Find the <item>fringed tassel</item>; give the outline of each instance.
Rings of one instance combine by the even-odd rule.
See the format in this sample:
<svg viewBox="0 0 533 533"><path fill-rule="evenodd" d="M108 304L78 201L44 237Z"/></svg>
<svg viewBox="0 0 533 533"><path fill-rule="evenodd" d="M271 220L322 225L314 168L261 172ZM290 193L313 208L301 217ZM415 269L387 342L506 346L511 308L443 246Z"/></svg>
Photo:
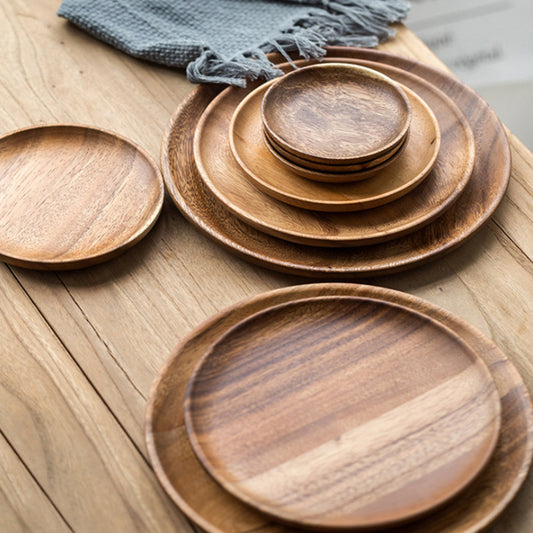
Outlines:
<svg viewBox="0 0 533 533"><path fill-rule="evenodd" d="M228 60L208 49L187 67L187 76L192 83L220 83L245 87L247 78L252 81L260 78L271 79L281 74L280 70L267 59L265 53L278 51L292 64L288 52L297 51L300 56L306 59L323 57L325 45L336 45L374 47L381 41L394 35L394 31L388 25L401 20L407 15L410 5L407 0L292 0L298 3L314 5L316 8L311 7L307 15L293 21L291 26L281 30L279 35L262 44L259 48L234 57Z"/></svg>

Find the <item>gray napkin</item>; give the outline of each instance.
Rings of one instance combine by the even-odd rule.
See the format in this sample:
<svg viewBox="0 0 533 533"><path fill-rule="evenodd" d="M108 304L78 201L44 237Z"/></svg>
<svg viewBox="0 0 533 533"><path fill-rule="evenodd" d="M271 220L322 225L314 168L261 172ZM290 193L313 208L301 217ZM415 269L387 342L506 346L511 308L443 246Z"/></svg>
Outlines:
<svg viewBox="0 0 533 533"><path fill-rule="evenodd" d="M131 55L173 67L186 68L189 80L193 82L223 83L244 86L247 79L272 78L279 75L279 70L267 60L265 53L276 51L284 53L295 51L304 58L322 57L324 45L338 45L372 47L394 34L388 24L404 19L409 9L409 2L404 0L133 0L64 0L57 13L102 40Z"/></svg>

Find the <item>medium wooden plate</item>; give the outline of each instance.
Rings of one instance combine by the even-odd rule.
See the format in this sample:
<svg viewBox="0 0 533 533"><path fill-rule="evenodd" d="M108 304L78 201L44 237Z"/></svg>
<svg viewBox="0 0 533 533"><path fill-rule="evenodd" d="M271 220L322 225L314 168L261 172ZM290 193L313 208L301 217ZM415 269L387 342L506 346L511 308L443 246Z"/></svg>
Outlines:
<svg viewBox="0 0 533 533"><path fill-rule="evenodd" d="M327 283L295 286L265 293L242 302L210 318L180 342L155 380L147 408L145 431L148 454L159 480L169 495L182 511L206 531L214 533L248 533L255 530L264 533L296 533L296 529L271 522L267 517L237 500L210 477L197 459L190 445L184 421L183 401L190 376L207 349L222 335L242 320L271 306L309 297L346 295L370 298L398 304L421 313L451 329L474 349L489 367L501 400L502 424L499 439L492 457L487 466L465 491L451 503L409 525L392 527L388 531L395 533L472 533L486 526L498 516L515 495L527 475L533 452L533 411L527 390L517 370L496 345L471 326L442 309L411 295L383 288L351 284Z"/></svg>
<svg viewBox="0 0 533 533"><path fill-rule="evenodd" d="M380 73L362 66L339 63L313 65L295 70L275 80L266 93L260 109L264 127L269 136L287 151L299 157L325 164L349 164L372 160L388 153L403 140L409 128L411 111L408 100L397 83Z"/></svg>
<svg viewBox="0 0 533 533"><path fill-rule="evenodd" d="M14 265L35 269L60 270L85 267L112 258L133 245L146 235L157 219L162 207L164 195L163 181L157 165L145 151L125 138L104 130L76 125L61 124L31 127L12 132L0 138L0 188L2 192L2 209L0 215L0 260Z"/></svg>
<svg viewBox="0 0 533 533"><path fill-rule="evenodd" d="M325 253L322 248L296 245L267 235L238 220L213 196L200 179L194 160L192 145L193 132L203 111L220 89L212 86L202 86L193 91L172 116L162 141L161 157L163 174L169 194L183 215L202 232L229 251L253 263L279 271L306 276L334 279L368 277L401 271L432 260L454 249L475 233L490 217L500 202L507 188L511 168L510 149L504 129L494 112L482 98L452 75L411 59L374 50L338 47L329 47L328 56L362 61L376 69L380 69L415 91L432 107L434 86L438 86L460 106L473 128L476 145L476 158L472 177L457 202L433 223L406 237L370 247L336 250L334 254Z"/></svg>
<svg viewBox="0 0 533 533"><path fill-rule="evenodd" d="M376 207L392 201L402 196L414 188L428 175L436 160L440 150L441 138L438 121L427 105L412 91L406 88L405 92L410 100L411 110L411 129L404 149L395 160L394 164L378 170L379 174L361 182L354 183L329 185L308 180L287 169L286 165L274 159L262 140L262 126L257 111L267 87L262 86L255 90L242 101L234 114L230 127L230 144L233 155L255 185L274 198L298 207L320 211L352 211Z"/></svg>
<svg viewBox="0 0 533 533"><path fill-rule="evenodd" d="M500 405L498 393L486 365L455 333L428 317L396 304L366 298L346 296L324 296L284 303L257 313L227 331L207 351L190 378L185 401L185 421L193 449L205 468L226 490L244 502L281 521L305 528L327 530L383 527L412 520L451 499L477 476L494 450L500 429Z"/></svg>
<svg viewBox="0 0 533 533"><path fill-rule="evenodd" d="M444 96L433 110L438 119L441 132L441 147L436 161L427 179L413 192L385 205L369 210L354 212L320 214L286 204L266 195L252 184L247 174L233 157L229 142L229 128L234 113L243 97L242 91L235 88L228 88L215 98L206 109L197 126L194 138L194 156L201 178L210 190L234 215L260 230L277 237L293 242L310 245L340 247L374 244L402 236L430 222L447 209L457 198L466 185L471 174L475 155L473 134L463 114L456 107L448 105L449 99ZM414 175L423 172L429 161L424 161L418 166L409 166ZM410 163L417 163L417 158L404 159Z"/></svg>

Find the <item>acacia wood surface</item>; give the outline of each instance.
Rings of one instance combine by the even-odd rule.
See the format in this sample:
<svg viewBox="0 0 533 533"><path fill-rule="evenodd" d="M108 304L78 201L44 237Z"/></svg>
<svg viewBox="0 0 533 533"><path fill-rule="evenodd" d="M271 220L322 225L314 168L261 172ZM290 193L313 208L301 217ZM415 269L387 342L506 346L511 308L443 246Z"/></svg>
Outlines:
<svg viewBox="0 0 533 533"><path fill-rule="evenodd" d="M284 533L300 531L271 521L233 497L209 476L194 454L187 434L182 406L190 377L206 352L224 333L247 318L269 307L304 298L346 295L372 298L401 305L411 310L421 312L449 328L463 339L481 356L491 372L500 396L502 411L502 427L496 449L489 463L478 478L451 505L445 506L413 523L386 528L391 533L468 533L478 531L492 521L504 508L515 494L527 473L533 451L533 416L531 400L517 371L503 353L491 341L470 325L440 308L413 296L384 288L350 284L334 284L330 283L290 287L257 296L234 306L209 319L186 337L176 348L159 374L148 406L146 432L149 454L158 476L168 493L181 508L208 532L243 533L257 531L265 533ZM527 513L527 497L521 510Z"/></svg>
<svg viewBox="0 0 533 533"><path fill-rule="evenodd" d="M157 220L163 204L164 193L162 177L155 162L144 150L119 136L99 129L69 125L51 125L25 128L0 138L0 187L2 191L2 210L0 214L0 259L12 264L29 268L58 270L84 267L112 258L135 244L147 234Z"/></svg>
<svg viewBox="0 0 533 533"><path fill-rule="evenodd" d="M439 154L441 139L438 121L427 105L411 91L406 89L407 93L411 99L412 119L412 129L406 141L405 149L398 153L398 158L391 158L395 163L385 169L375 170L380 173L357 183L341 184L325 184L302 178L298 173L287 170L285 164L278 164L265 149L257 112L264 90L260 86L244 99L237 109L230 126L230 145L235 158L256 186L274 198L295 206L320 211L350 211L373 208L389 202L409 192L428 175Z"/></svg>
<svg viewBox="0 0 533 533"><path fill-rule="evenodd" d="M332 64L315 65L297 70L277 80L268 88L261 106L262 121L267 134L287 151L303 158L323 163L348 164L374 160L391 152L405 137L409 128L411 116L409 100L397 84L383 75L356 65Z"/></svg>
<svg viewBox="0 0 533 533"><path fill-rule="evenodd" d="M451 499L474 479L489 460L498 439L500 424L500 403L496 387L485 364L463 340L434 320L398 305L372 299L342 296L331 296L298 300L260 311L228 330L208 349L191 375L185 401L185 418L191 444L202 464L220 484L236 497L275 518L302 527L341 530L389 526L414 519Z"/></svg>
<svg viewBox="0 0 533 533"><path fill-rule="evenodd" d="M8 316L21 306L28 311L22 320L36 331L40 351L45 343L48 355L60 354L54 375L76 366L80 371L67 373L77 397L90 398L91 409L85 414L76 410L68 423L56 417L54 453L43 452L51 411L68 412L72 402L61 394L36 398L31 389L44 386L45 374L36 372L23 381L13 379L3 405L1 428L16 456L25 466L13 464L9 487L10 497L3 501L2 516L20 516L41 515L39 531L58 531L46 509L49 501L72 530L122 532L132 521L120 510L115 518L106 506L103 520L99 520L99 468L92 468L96 444L86 438L70 439L73 419L85 420L93 410L93 430L133 443L127 455L120 446L107 456L110 471L124 470L124 463L147 473L142 418L152 382L174 345L200 322L229 305L269 289L300 283L302 279L257 267L230 254L210 240L185 220L169 201L149 236L124 254L104 264L73 272L38 272L0 265L3 285L13 289L0 295L0 307ZM114 131L141 145L157 160L165 126L176 107L194 89L181 72L138 61L94 39L56 16L57 0L14 0L0 4L0 28L3 46L0 71L1 133L43 123L80 123ZM455 313L484 331L512 360L533 392L533 362L529 356L533 340L533 267L532 221L533 217L533 155L511 134L513 166L509 188L493 218L472 240L449 255L408 272L368 280L424 297ZM179 511L167 507L164 492L133 483L108 485L110 497L128 500L136 490L140 500L129 506L129 513L151 515L150 531L188 531ZM529 533L533 517L533 476L529 474L523 488L502 515L487 529L492 533ZM410 31L398 25L399 35L379 48L442 68L446 68ZM0 329L2 366L13 357L27 359L30 349L4 321ZM33 424L20 423L13 405L22 402L31 407ZM27 471L47 499L27 487ZM196 493L200 507L212 505L201 490ZM71 460L73 446L84 473L80 477L77 462ZM17 499L15 484L26 495L24 500ZM247 522L248 515L234 517L240 525ZM233 225L232 216L219 223ZM239 252L248 257L246 245Z"/></svg>
<svg viewBox="0 0 533 533"><path fill-rule="evenodd" d="M296 243L319 246L354 246L371 245L393 239L411 233L435 219L449 208L465 188L471 175L475 156L474 140L471 129L462 113L457 109L447 105L448 99L435 97L428 105L432 105L441 130L441 142L439 154L426 180L412 192L388 204L364 211L340 213L317 213L288 205L266 195L251 183L246 173L238 164L231 152L229 130L235 109L251 89L228 88L219 94L206 108L198 122L188 121L188 128L194 130L194 159L199 173L188 178L193 180L198 175L216 198L236 216L256 228L281 239ZM404 160L407 167L402 170L411 174L422 172L431 161L420 161L412 154ZM171 179L180 182L177 168L172 167L166 172L171 174ZM260 145L266 152L267 162L272 160L263 144L258 140ZM171 145L165 149L173 152L175 147ZM206 223L213 223L206 215Z"/></svg>

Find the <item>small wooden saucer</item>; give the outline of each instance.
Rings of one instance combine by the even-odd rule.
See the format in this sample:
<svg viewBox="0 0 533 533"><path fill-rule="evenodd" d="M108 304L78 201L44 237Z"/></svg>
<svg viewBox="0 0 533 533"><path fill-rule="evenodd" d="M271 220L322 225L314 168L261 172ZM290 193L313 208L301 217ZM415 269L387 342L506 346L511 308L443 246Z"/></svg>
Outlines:
<svg viewBox="0 0 533 533"><path fill-rule="evenodd" d="M85 126L60 124L32 127L15 131L0 138L0 188L2 196L2 207L0 215L0 260L19 266L35 269L60 270L84 267L112 258L137 242L148 233L161 211L164 195L163 181L157 165L145 151L128 140L113 133Z"/></svg>
<svg viewBox="0 0 533 533"><path fill-rule="evenodd" d="M188 382L194 369L209 347L222 335L241 321L272 306L304 298L331 295L359 296L397 304L420 313L443 324L469 344L489 367L501 401L501 430L496 448L487 466L461 494L448 504L407 525L387 528L387 533L473 533L481 530L497 517L513 498L526 478L533 452L533 410L526 386L517 370L512 363L493 342L467 323L433 304L411 295L380 287L343 283L325 283L287 287L255 296L222 311L209 319L184 338L172 352L154 383L147 408L145 431L148 454L157 476L167 493L183 512L208 533L248 533L255 530L264 533L297 533L293 527L280 525L232 496L208 475L191 448L184 422L183 402ZM523 498L520 505L527 505ZM503 520L501 530L506 528Z"/></svg>
<svg viewBox="0 0 533 533"><path fill-rule="evenodd" d="M438 322L396 304L364 298L333 296L300 300L267 309L241 322L217 340L201 361L190 379L185 402L185 419L192 447L208 472L231 494L272 517L303 528L338 529L383 527L411 520L448 501L476 477L493 452L500 429L500 405L497 391L486 365L458 336Z"/></svg>
<svg viewBox="0 0 533 533"><path fill-rule="evenodd" d="M395 163L387 168L378 167L378 174L367 180L354 183L332 184L321 183L303 178L295 172L286 169L286 165L273 159L274 153L267 151L265 143L261 143L262 131L261 121L257 112L266 89L263 85L245 98L236 110L231 123L229 137L233 155L255 185L270 196L294 206L319 211L355 211L384 205L406 194L421 182L429 174L438 156L441 144L441 135L437 119L425 102L408 88L403 89L409 99L412 111L411 129L407 137L405 146L396 159L391 158Z"/></svg>
<svg viewBox="0 0 533 533"><path fill-rule="evenodd" d="M446 98L441 98L443 108L439 120L441 135L441 146L438 158L427 179L411 193L385 205L363 211L336 213L318 213L292 206L270 197L257 188L233 156L230 146L229 127L235 111L242 99L242 92L228 88L214 98L202 115L194 135L194 154L199 173L206 186L234 215L261 231L291 242L324 247L345 247L381 243L412 232L439 216L453 203L466 185L472 171L475 156L473 135L470 127L461 111ZM417 171L409 172L411 178L424 170L427 160L420 168L417 156L405 161L411 170L415 164ZM264 147L269 157L265 162L279 164ZM264 146L260 138L259 145Z"/></svg>
<svg viewBox="0 0 533 533"><path fill-rule="evenodd" d="M411 111L408 100L397 83L381 73L355 65L329 63L310 66L293 71L276 80L265 94L261 109L264 127L270 137L287 151L301 158L326 164L335 163L349 164L372 160L386 154L401 142L409 128Z"/></svg>
<svg viewBox="0 0 533 533"><path fill-rule="evenodd" d="M283 156L277 147L264 135L264 144L273 156L292 173L314 181L325 183L347 183L365 180L379 173L396 160L401 154L406 145L408 134L401 144L393 150L386 160L374 166L356 171L338 171L340 167L335 168L333 171L329 170L318 170L307 168L293 162L289 159Z"/></svg>
<svg viewBox="0 0 533 533"><path fill-rule="evenodd" d="M401 149L405 145L408 135L395 147L388 153L385 156L379 157L371 161L357 164L347 165L324 165L319 163L308 161L290 154L269 137L266 131L263 130L264 138L271 147L283 158L283 162L289 161L298 166L303 167L308 170L316 170L327 173L338 173L361 172L368 170L379 168L384 168L386 162L391 162Z"/></svg>

